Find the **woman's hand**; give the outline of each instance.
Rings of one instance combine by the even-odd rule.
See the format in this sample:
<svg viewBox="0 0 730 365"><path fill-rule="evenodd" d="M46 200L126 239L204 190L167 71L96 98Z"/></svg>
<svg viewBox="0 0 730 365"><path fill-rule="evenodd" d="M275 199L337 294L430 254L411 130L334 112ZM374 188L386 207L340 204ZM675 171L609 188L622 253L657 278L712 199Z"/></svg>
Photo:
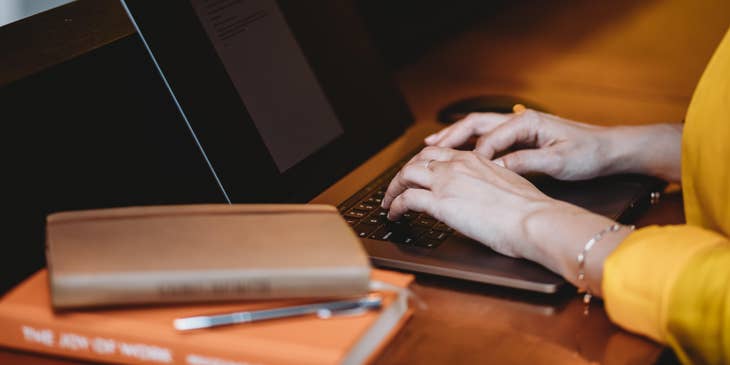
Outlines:
<svg viewBox="0 0 730 365"><path fill-rule="evenodd" d="M538 256L527 243L525 220L538 211L554 206L556 201L543 194L528 181L515 173L495 164L488 159L472 152L460 151L447 148L427 147L407 163L391 182L382 202L383 208L390 209L388 219L396 220L408 210L425 212L467 236L486 244L496 251L509 256L534 259Z"/></svg>
<svg viewBox="0 0 730 365"><path fill-rule="evenodd" d="M493 161L498 164L520 174L535 172L544 173L562 180L582 180L604 175L620 173L640 173L652 175L678 182L680 175L681 126L663 124L629 127L601 127L576 122L532 110L514 114L476 113L425 139L426 144L441 147L456 147L463 144L473 136L478 136L475 152L491 160L498 154L516 148Z"/></svg>
<svg viewBox="0 0 730 365"><path fill-rule="evenodd" d="M424 212L447 224L462 234L483 243L499 253L513 257L525 258L536 262L574 282L577 268L575 258L581 247L592 235L614 222L609 219L592 213L573 205L555 200L545 195L527 180L515 173L492 162L487 158L471 151L462 151L438 147L428 147L412 158L392 180L383 199L382 206L389 210L388 219L397 220L407 211ZM590 284L595 293L599 293L602 263L605 256L593 255L590 263ZM623 238L617 234L612 238Z"/></svg>

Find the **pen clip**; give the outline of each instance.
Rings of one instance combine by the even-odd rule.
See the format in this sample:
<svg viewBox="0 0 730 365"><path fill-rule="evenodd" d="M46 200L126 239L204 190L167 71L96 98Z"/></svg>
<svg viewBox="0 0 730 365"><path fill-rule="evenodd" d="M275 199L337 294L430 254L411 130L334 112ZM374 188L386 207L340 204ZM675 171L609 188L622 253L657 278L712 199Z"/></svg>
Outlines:
<svg viewBox="0 0 730 365"><path fill-rule="evenodd" d="M317 311L316 314L320 319L327 319L338 316L354 316L361 315L367 311L375 309L379 309L382 305L382 303L378 297L377 302L373 301L369 302L362 302L353 308L337 309L331 309L323 308Z"/></svg>

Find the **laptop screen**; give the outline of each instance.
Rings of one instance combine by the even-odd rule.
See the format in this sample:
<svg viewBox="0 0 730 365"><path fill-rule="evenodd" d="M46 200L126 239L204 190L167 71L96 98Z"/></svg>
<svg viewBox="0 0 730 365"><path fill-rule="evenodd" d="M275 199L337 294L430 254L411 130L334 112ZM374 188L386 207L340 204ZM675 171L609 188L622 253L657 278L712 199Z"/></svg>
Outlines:
<svg viewBox="0 0 730 365"><path fill-rule="evenodd" d="M217 0L191 0L194 9L255 125L280 172L284 172L314 152L341 135L344 131L306 59L289 28L275 0L255 0L239 1Z"/></svg>
<svg viewBox="0 0 730 365"><path fill-rule="evenodd" d="M228 0L153 1L122 0L170 90L192 134L191 143L197 142L223 192L231 202L302 202L310 199L400 135L412 119L404 100L382 67L354 7L346 1L336 0L314 2L263 0L232 1Z"/></svg>

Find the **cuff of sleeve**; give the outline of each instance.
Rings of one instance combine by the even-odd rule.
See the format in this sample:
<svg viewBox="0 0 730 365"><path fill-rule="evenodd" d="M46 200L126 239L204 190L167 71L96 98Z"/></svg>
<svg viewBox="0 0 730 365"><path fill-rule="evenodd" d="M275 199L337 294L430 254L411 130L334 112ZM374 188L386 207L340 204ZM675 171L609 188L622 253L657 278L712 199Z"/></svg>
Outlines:
<svg viewBox="0 0 730 365"><path fill-rule="evenodd" d="M602 288L606 311L613 322L631 331L645 335L659 342L666 343L666 332L668 299L678 275L694 255L705 248L723 241L723 237L713 232L695 226L682 225L665 227L651 226L635 231L627 237L604 262Z"/></svg>

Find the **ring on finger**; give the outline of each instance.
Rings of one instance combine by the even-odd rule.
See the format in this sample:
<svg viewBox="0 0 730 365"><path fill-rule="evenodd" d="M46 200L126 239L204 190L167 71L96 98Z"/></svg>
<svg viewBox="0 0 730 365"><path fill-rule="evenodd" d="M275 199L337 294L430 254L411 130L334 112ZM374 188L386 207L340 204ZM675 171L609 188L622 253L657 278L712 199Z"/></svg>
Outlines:
<svg viewBox="0 0 730 365"><path fill-rule="evenodd" d="M428 159L430 160L426 160L424 166L427 169L429 169L430 164L435 160L432 159Z"/></svg>

